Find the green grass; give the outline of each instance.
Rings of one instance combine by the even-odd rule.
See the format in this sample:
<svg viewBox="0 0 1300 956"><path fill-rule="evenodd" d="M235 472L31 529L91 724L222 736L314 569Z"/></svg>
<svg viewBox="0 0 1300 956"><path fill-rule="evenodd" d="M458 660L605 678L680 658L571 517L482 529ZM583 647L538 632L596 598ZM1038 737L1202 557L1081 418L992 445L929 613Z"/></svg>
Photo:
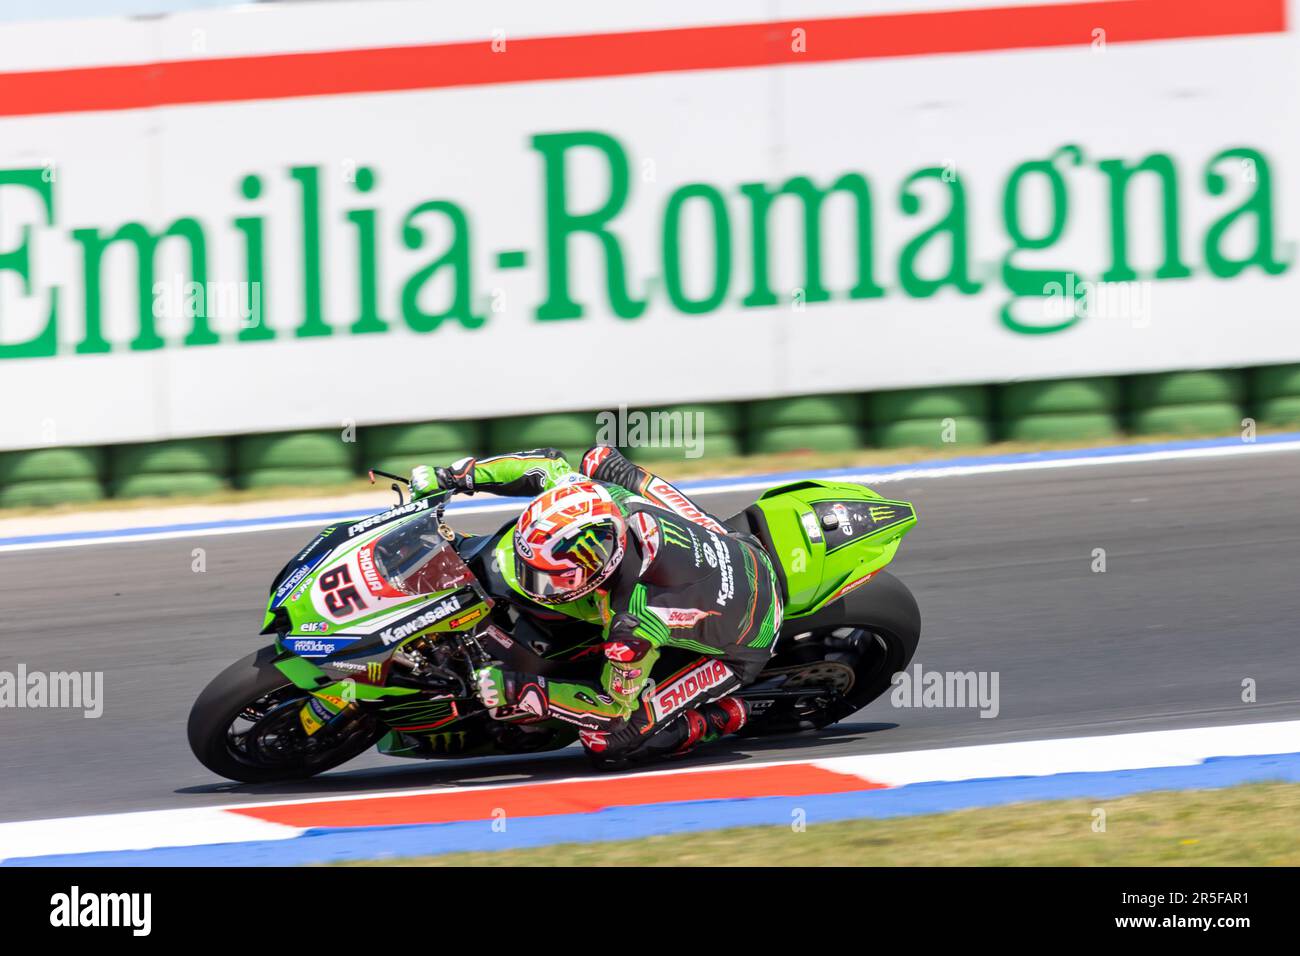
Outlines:
<svg viewBox="0 0 1300 956"><path fill-rule="evenodd" d="M1300 866L1300 784L1276 783L1203 791L1152 792L1113 800L1070 800L1019 804L914 817L812 824L800 833L789 827L751 827L605 843L564 844L541 848L453 854L341 865L485 866L780 865L892 866ZM1098 809L1105 812L1105 832L1094 830Z"/></svg>

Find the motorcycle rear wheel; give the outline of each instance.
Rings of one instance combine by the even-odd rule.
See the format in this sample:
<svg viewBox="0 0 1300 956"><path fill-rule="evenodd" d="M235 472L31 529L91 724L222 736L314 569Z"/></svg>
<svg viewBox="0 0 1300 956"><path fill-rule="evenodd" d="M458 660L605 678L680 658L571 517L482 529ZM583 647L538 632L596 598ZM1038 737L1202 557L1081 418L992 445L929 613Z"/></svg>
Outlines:
<svg viewBox="0 0 1300 956"><path fill-rule="evenodd" d="M827 692L785 707L780 701L763 712L757 713L739 735L762 736L821 728L840 721L870 704L889 688L894 674L906 668L916 651L920 635L920 614L915 600L905 583L887 572L879 572L869 583L809 617L785 622L774 656L756 682L759 686L768 676L787 675L786 687L796 680L798 686L827 687ZM751 695L761 699L763 693L756 687Z"/></svg>

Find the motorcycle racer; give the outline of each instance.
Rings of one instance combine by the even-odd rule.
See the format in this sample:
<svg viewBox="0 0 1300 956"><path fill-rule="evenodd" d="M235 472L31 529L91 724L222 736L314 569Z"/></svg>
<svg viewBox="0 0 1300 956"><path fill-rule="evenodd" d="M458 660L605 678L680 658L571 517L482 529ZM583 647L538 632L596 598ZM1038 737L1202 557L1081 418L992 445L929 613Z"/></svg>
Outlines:
<svg viewBox="0 0 1300 956"><path fill-rule="evenodd" d="M441 491L533 497L510 532L513 568L503 569L505 581L520 595L548 609L602 627L604 662L600 683L558 680L493 664L475 671L479 695L494 718L551 717L577 725L583 745L597 763L608 767L684 752L742 729L748 718L747 706L733 691L753 681L773 652L782 619L782 595L770 558L752 536L732 531L665 480L636 465L612 447L596 446L587 451L576 471L556 449L540 449L479 459L466 458L445 467L417 466L410 487L416 499Z"/></svg>

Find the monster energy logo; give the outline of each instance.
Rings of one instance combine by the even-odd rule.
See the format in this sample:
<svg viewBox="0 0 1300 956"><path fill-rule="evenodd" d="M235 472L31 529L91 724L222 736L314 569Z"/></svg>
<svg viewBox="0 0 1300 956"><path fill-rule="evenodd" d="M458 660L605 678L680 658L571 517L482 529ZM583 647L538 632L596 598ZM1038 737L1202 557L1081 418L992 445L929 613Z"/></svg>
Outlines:
<svg viewBox="0 0 1300 956"><path fill-rule="evenodd" d="M671 521L661 519L660 523L663 540L667 543L675 545L689 550L692 546L686 532Z"/></svg>
<svg viewBox="0 0 1300 956"><path fill-rule="evenodd" d="M597 571L611 558L606 544L593 529L587 528L574 538L565 550L566 556L571 557L589 571Z"/></svg>
<svg viewBox="0 0 1300 956"><path fill-rule="evenodd" d="M891 519L894 515L894 508L887 506L870 506L869 511L870 519L874 522L879 522Z"/></svg>
<svg viewBox="0 0 1300 956"><path fill-rule="evenodd" d="M467 739L466 731L450 731L427 735L432 751L442 753L457 753L465 750Z"/></svg>

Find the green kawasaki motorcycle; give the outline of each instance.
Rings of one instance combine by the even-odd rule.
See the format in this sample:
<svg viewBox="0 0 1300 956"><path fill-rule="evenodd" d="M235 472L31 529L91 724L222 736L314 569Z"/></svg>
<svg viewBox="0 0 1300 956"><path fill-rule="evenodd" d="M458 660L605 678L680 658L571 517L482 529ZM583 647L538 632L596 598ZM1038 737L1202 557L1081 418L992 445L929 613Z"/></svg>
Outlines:
<svg viewBox="0 0 1300 956"><path fill-rule="evenodd" d="M263 632L275 641L231 665L210 682L193 705L187 726L190 746L203 765L225 778L252 783L304 778L336 767L375 745L385 754L418 759L534 753L562 748L576 740L576 727L524 713L518 721L492 720L474 694L471 672L493 658L514 669L565 679L598 680L602 660L600 629L530 603L513 591L506 576L514 574L509 521L493 535L467 535L445 523L445 495L404 502L397 484L398 506L360 521L326 527L289 561L272 583ZM911 503L884 499L862 485L806 479L774 487L726 523L757 538L773 557L785 601L785 617L774 655L757 681L737 692L749 702L751 717L743 735L769 735L825 727L861 709L889 688L892 675L907 666L917 647L921 623L915 599L902 582L884 570L918 517Z"/></svg>

